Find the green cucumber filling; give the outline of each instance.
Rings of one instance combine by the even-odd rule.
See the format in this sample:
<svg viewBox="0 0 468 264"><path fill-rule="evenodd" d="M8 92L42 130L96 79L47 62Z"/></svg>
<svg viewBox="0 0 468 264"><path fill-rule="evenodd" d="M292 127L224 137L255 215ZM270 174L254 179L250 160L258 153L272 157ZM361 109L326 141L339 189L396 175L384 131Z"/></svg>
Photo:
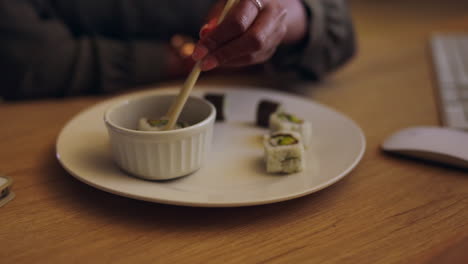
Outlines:
<svg viewBox="0 0 468 264"><path fill-rule="evenodd" d="M155 127L161 127L167 125L168 121L169 120L152 119L148 119L147 121L150 126Z"/></svg>
<svg viewBox="0 0 468 264"><path fill-rule="evenodd" d="M281 146L297 144L298 142L298 140L292 136L290 135L284 134L280 134L282 135L277 135L273 136L270 140L270 144L273 146Z"/></svg>
<svg viewBox="0 0 468 264"><path fill-rule="evenodd" d="M287 121L298 124L302 124L303 122L303 120L299 118L294 115L287 113L285 113L281 112L283 113L278 113L278 117L279 119Z"/></svg>

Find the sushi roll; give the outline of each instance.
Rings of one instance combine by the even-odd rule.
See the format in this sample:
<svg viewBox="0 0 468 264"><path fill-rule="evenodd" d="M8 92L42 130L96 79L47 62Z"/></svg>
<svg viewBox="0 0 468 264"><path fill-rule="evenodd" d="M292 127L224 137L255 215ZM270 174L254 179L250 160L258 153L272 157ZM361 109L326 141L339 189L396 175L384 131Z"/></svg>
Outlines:
<svg viewBox="0 0 468 264"><path fill-rule="evenodd" d="M270 116L281 109L281 104L277 102L268 100L261 100L257 107L257 110L256 123L258 126L268 128L269 124Z"/></svg>
<svg viewBox="0 0 468 264"><path fill-rule="evenodd" d="M310 122L303 120L292 114L281 111L272 114L269 119L270 131L273 133L279 131L291 131L299 133L301 135L305 148L309 145L311 137L312 130Z"/></svg>
<svg viewBox="0 0 468 264"><path fill-rule="evenodd" d="M290 173L299 172L304 169L304 147L301 141L301 137L298 133L294 132L281 131L270 135L265 135L264 140L264 146L266 167L267 173Z"/></svg>
<svg viewBox="0 0 468 264"><path fill-rule="evenodd" d="M167 124L168 124L168 120L166 119L156 119L140 118L140 119L138 123L138 130L145 131L162 131ZM175 129L185 128L189 125L184 122L177 122Z"/></svg>
<svg viewBox="0 0 468 264"><path fill-rule="evenodd" d="M225 94L208 93L204 95L204 97L205 99L213 104L216 110L216 121L225 121Z"/></svg>

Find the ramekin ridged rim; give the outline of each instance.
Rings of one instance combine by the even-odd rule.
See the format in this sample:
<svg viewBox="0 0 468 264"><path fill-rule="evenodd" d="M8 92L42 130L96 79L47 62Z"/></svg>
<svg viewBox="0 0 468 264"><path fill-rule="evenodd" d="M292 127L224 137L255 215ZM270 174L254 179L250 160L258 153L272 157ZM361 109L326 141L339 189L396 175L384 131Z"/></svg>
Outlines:
<svg viewBox="0 0 468 264"><path fill-rule="evenodd" d="M216 109L211 102L199 97L190 96L189 99L193 99L198 100L208 105L211 110L209 116L197 123L188 127L173 130L163 131L144 131L125 128L121 126L115 124L109 119L109 115L116 109L132 102L133 101L140 100L147 97L158 96L177 96L174 94L164 94L158 95L152 94L154 95L145 95L132 98L125 99L114 104L107 109L104 114L104 121L107 126L117 132L130 135L148 136L157 135L169 135L173 134L176 135L184 133L188 133L201 128L209 124L215 118L216 114Z"/></svg>

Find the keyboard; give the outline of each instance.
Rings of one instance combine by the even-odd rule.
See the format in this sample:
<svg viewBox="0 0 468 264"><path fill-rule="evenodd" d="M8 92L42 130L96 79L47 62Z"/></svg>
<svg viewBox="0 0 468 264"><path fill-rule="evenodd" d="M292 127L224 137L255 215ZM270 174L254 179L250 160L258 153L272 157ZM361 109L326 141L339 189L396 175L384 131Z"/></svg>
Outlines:
<svg viewBox="0 0 468 264"><path fill-rule="evenodd" d="M462 129L468 129L468 34L458 33L460 34L434 34L431 39L431 49L433 57L434 68L437 76L437 89L439 93L441 112L443 122L445 126Z"/></svg>

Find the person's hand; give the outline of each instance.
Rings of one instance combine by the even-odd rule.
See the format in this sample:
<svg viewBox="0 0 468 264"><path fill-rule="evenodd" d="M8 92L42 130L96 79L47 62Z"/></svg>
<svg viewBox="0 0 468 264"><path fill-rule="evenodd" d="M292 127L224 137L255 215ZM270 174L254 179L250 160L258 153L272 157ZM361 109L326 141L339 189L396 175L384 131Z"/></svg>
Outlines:
<svg viewBox="0 0 468 264"><path fill-rule="evenodd" d="M165 55L165 65L163 75L166 79L171 79L183 77L188 75L192 69L195 63L191 57L194 49L194 40L189 37L181 35L174 35L170 41L170 45L167 45Z"/></svg>
<svg viewBox="0 0 468 264"><path fill-rule="evenodd" d="M303 6L300 0L239 0L237 4L232 8L223 21L223 22L216 26L218 17L226 1L221 1L215 6L213 18L204 26L200 32L200 39L192 56L195 61L201 61L201 70L206 71L222 66L234 67L245 66L262 63L270 59L280 44L293 44L302 40L305 36L307 28L306 14Z"/></svg>

